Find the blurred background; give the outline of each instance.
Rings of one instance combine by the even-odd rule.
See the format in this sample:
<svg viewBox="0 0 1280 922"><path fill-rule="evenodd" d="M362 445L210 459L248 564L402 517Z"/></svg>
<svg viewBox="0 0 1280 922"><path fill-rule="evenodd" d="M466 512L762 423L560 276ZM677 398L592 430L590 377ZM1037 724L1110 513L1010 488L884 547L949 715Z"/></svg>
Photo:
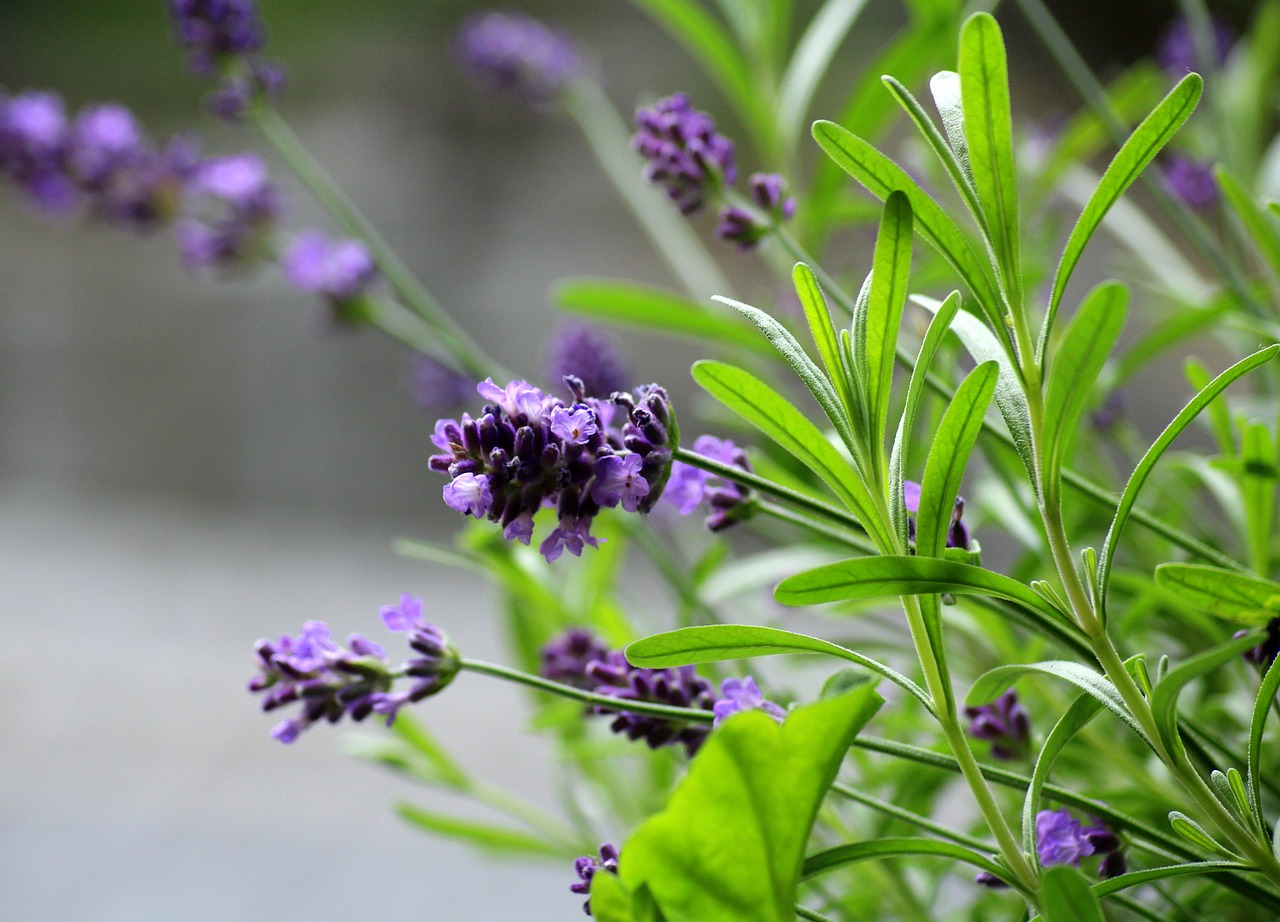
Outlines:
<svg viewBox="0 0 1280 922"><path fill-rule="evenodd" d="M377 630L377 609L404 591L428 597L428 617L444 626L470 656L503 656L479 581L393 556L394 536L444 537L456 524L425 465L433 419L414 404L405 351L376 336L327 331L315 307L268 270L235 280L194 277L182 270L168 234L147 238L40 217L7 188L0 204L0 701L0 920L338 918L359 913L445 919L571 919L579 914L570 868L498 865L415 832L390 815L389 803L408 792L400 781L340 754L342 733L313 732L288 749L267 737L273 723L244 692L254 638L296 631L307 618L328 619L336 634ZM272 34L268 56L288 63L291 80L282 109L306 143L443 302L492 353L531 378L541 377L556 316L545 291L562 276L591 274L673 284L564 117L525 111L472 86L453 67L453 29L477 5L459 0L260 0ZM0 5L0 87L58 89L72 110L89 101L122 101L159 137L195 127L211 152L263 147L252 133L218 125L200 113L206 85L187 74L160 0L4 0ZM521 2L520 8L565 27L592 54L619 109L681 89L708 101L715 96L682 53L625 0L577 3ZM465 676L446 700L426 702L418 712L465 762L493 780L547 801L552 791L544 754L525 730L517 692ZM1075 38L1103 70L1149 52L1173 5L1145 2L1055 4ZM1015 97L1033 115L1075 102L1045 71L1033 41L1014 16L1004 18L1014 59ZM683 400L695 349L628 335L625 346L638 381L663 381ZM836 72L852 77L900 15L896 2L873 0ZM291 224L323 223L295 188ZM1218 10L1240 24L1248 4Z"/></svg>

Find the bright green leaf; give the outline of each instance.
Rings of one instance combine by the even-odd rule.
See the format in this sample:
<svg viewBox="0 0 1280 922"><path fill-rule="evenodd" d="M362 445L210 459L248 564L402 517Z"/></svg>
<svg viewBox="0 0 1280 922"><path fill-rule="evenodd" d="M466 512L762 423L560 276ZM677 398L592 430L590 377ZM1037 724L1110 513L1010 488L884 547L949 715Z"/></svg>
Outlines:
<svg viewBox="0 0 1280 922"><path fill-rule="evenodd" d="M1251 626L1264 626L1273 618L1280 614L1280 583L1258 577L1204 565L1170 563L1156 567L1155 578L1157 584L1176 593L1182 601L1226 620Z"/></svg>
<svg viewBox="0 0 1280 922"><path fill-rule="evenodd" d="M812 336L828 375L842 403L851 416L854 408L854 397L850 389L848 375L841 358L840 347L825 296L813 271L803 263L797 263L793 269L793 282L800 301Z"/></svg>
<svg viewBox="0 0 1280 922"><path fill-rule="evenodd" d="M1146 869L1128 873L1094 884L1092 888L1094 895L1100 898L1134 887L1166 879L1187 876L1245 870L1251 870L1247 865L1226 861L1205 861Z"/></svg>
<svg viewBox="0 0 1280 922"><path fill-rule="evenodd" d="M1101 706L1101 702L1091 695L1085 694L1077 698L1057 722L1045 740L1037 757L1031 781L1025 796L1022 817L1023 850L1029 855L1036 855L1035 821L1040 808L1042 791L1049 778L1054 761L1071 738L1092 720Z"/></svg>
<svg viewBox="0 0 1280 922"><path fill-rule="evenodd" d="M912 252L912 215L909 201L902 192L893 192L887 198L875 245L871 282L867 300L865 345L867 389L867 405L872 429L867 435L873 457L882 457L896 358L897 342L908 289Z"/></svg>
<svg viewBox="0 0 1280 922"><path fill-rule="evenodd" d="M1080 871L1068 865L1060 865L1047 869L1042 878L1042 902L1044 907L1043 922L1106 922L1097 898L1091 890L1088 882Z"/></svg>
<svg viewBox="0 0 1280 922"><path fill-rule="evenodd" d="M1261 756L1263 732L1277 694L1280 689L1280 659L1270 665L1260 685L1253 709L1251 719L1247 766L1247 778L1252 797L1254 813L1260 820L1264 817L1261 790Z"/></svg>
<svg viewBox="0 0 1280 922"><path fill-rule="evenodd" d="M1010 872L976 851L950 842L912 837L886 837L867 841L856 842L834 847L810 856L804 863L804 878L809 879L835 869L865 860L901 857L936 857L963 862L990 873L1000 879L1012 882Z"/></svg>

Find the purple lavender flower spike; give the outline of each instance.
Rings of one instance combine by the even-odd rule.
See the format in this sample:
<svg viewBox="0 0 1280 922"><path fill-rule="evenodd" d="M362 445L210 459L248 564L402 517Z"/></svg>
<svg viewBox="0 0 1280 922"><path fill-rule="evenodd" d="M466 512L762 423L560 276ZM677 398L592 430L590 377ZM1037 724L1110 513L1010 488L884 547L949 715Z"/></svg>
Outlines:
<svg viewBox="0 0 1280 922"><path fill-rule="evenodd" d="M649 181L663 185L669 196L685 214L693 213L703 205L707 192L735 181L734 144L718 132L712 116L694 109L685 93L676 93L636 112L636 131L631 144L646 160L645 176Z"/></svg>
<svg viewBox="0 0 1280 922"><path fill-rule="evenodd" d="M595 464L595 479L591 493L592 499L602 507L613 507L620 503L627 512L636 512L640 502L649 494L649 486L641 474L643 460L638 454L632 453L623 458L615 455L600 458Z"/></svg>
<svg viewBox="0 0 1280 922"><path fill-rule="evenodd" d="M991 753L996 759L1011 760L1025 757L1028 751L1030 736L1030 717L1025 707L1018 702L1016 692L1011 688L989 705L965 707L965 715L971 719L967 730L973 738L992 742Z"/></svg>
<svg viewBox="0 0 1280 922"><path fill-rule="evenodd" d="M704 524L712 531L720 531L750 516L755 509L751 490L679 461L672 466L672 473L664 494L681 514L690 514L704 499L713 511ZM745 452L730 440L706 435L696 438L692 451L750 472L751 466Z"/></svg>
<svg viewBox="0 0 1280 922"><path fill-rule="evenodd" d="M576 404L573 408L558 407L553 410L550 416L550 428L552 433L568 443L575 444L583 444L598 431L595 415L591 409L583 404Z"/></svg>
<svg viewBox="0 0 1280 922"><path fill-rule="evenodd" d="M616 348L612 340L585 323L571 323L560 329L553 340L547 378L552 381L561 381L570 375L581 380L585 397L607 398L614 392L626 390L630 375L625 361Z"/></svg>
<svg viewBox="0 0 1280 922"><path fill-rule="evenodd" d="M408 690L394 693L377 694L371 705L372 711L386 716L386 725L391 726L400 708L438 693L452 682L460 668L460 657L446 636L438 627L422 620L422 599L404 593L396 605L383 606L380 615L387 628L393 631L407 633L408 646L418 655L404 662L402 667L403 675L415 680Z"/></svg>
<svg viewBox="0 0 1280 922"><path fill-rule="evenodd" d="M1080 822L1071 816L1066 809L1040 811L1036 818L1036 846L1041 866L1068 865L1078 867L1081 859L1094 853L1094 846L1083 832Z"/></svg>
<svg viewBox="0 0 1280 922"><path fill-rule="evenodd" d="M969 549L970 537L967 527L962 520L965 504L964 498L958 496L955 502L947 535L946 546L950 548ZM904 505L908 514L908 537L913 543L915 539L915 517L918 513L921 494L921 484L907 480L903 485Z"/></svg>
<svg viewBox="0 0 1280 922"><path fill-rule="evenodd" d="M780 722L785 719L786 711L778 705L764 698L755 680L749 676L742 679L730 678L723 680L721 687L721 697L712 705L715 716L714 726L718 726L732 714L750 710L761 710Z"/></svg>
<svg viewBox="0 0 1280 922"><path fill-rule="evenodd" d="M485 517L493 501L489 486L488 476L465 473L460 475L444 487L443 494L446 504L455 511L472 515L477 519Z"/></svg>
<svg viewBox="0 0 1280 922"><path fill-rule="evenodd" d="M66 156L68 173L83 187L97 191L103 189L118 171L137 162L144 155L141 133L131 112L122 106L106 104L87 108L81 111L70 131Z"/></svg>
<svg viewBox="0 0 1280 922"><path fill-rule="evenodd" d="M1205 161L1201 161L1179 154L1170 154L1163 166L1163 182L1167 190L1190 207L1201 211L1209 209L1216 205L1220 198L1220 193L1213 171L1214 163Z"/></svg>
<svg viewBox="0 0 1280 922"><path fill-rule="evenodd" d="M779 225L794 216L795 200L786 194L786 180L779 174L755 173L749 179L750 194L754 203L760 208L762 213L754 213L738 206L726 206L719 212L720 223L714 232L718 238L734 243L740 251L746 252L754 249Z"/></svg>
<svg viewBox="0 0 1280 922"><path fill-rule="evenodd" d="M592 662L608 660L609 651L591 632L573 627L542 648L539 673L542 677L588 691L593 690L597 683L586 671Z"/></svg>
<svg viewBox="0 0 1280 922"><path fill-rule="evenodd" d="M267 237L281 209L280 193L270 179L265 161L250 153L205 160L196 167L186 185L182 219L178 223L176 230L184 259L189 268L228 266L263 256Z"/></svg>
<svg viewBox="0 0 1280 922"><path fill-rule="evenodd" d="M522 13L514 12L486 12L467 20L460 29L457 40L457 55L462 67L474 77L497 90L508 92L532 104L543 105L552 102L581 71L582 65L577 49L567 36Z"/></svg>
<svg viewBox="0 0 1280 922"><path fill-rule="evenodd" d="M23 188L35 206L52 215L64 214L73 209L78 201L76 187L66 173L65 160L70 132L62 100L56 93L26 91L4 102L0 108L0 169Z"/></svg>
<svg viewBox="0 0 1280 922"><path fill-rule="evenodd" d="M265 43L266 33L252 0L169 0L169 12L172 22L175 41L188 52L188 63L191 70L197 74L208 75L226 61L251 55L261 50Z"/></svg>
<svg viewBox="0 0 1280 922"><path fill-rule="evenodd" d="M287 280L301 291L320 295L338 302L348 301L363 294L378 274L372 257L363 243L354 239L345 238L331 239L320 231L307 231L297 237L282 257L282 270Z"/></svg>
<svg viewBox="0 0 1280 922"><path fill-rule="evenodd" d="M776 173L755 173L747 180L752 200L764 211L778 220L788 220L795 215L795 199L787 194L787 184L785 178Z"/></svg>
<svg viewBox="0 0 1280 922"><path fill-rule="evenodd" d="M1185 18L1179 16L1169 26L1157 46L1156 57L1161 67L1173 77L1180 78L1190 72L1200 70L1202 65L1199 60L1193 31ZM1212 21L1212 48L1214 59L1210 64L1220 67L1227 59L1236 38L1234 30L1225 22L1215 17Z"/></svg>
<svg viewBox="0 0 1280 922"><path fill-rule="evenodd" d="M581 895L589 895L593 876L602 871L618 875L619 850L611 843L604 843L599 848L599 856L583 856L574 861L574 871L580 879L569 887L571 892ZM591 917L590 900L589 897L583 904L584 913Z"/></svg>

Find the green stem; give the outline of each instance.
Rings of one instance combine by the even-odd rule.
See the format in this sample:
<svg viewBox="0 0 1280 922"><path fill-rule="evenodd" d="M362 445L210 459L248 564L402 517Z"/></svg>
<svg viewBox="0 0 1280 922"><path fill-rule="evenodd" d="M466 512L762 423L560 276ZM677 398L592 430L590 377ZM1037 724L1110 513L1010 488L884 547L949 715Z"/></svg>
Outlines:
<svg viewBox="0 0 1280 922"><path fill-rule="evenodd" d="M986 854L995 850L991 843L953 830L934 822L929 818L897 806L889 802L864 793L850 786L837 782L830 787L832 791L846 798L862 804L885 815L893 817L915 827L928 831L941 838Z"/></svg>
<svg viewBox="0 0 1280 922"><path fill-rule="evenodd" d="M822 522L766 500L757 500L757 508L760 513L806 529L816 534L846 545L867 555L874 555L880 553L871 541L857 536L844 529L832 527Z"/></svg>
<svg viewBox="0 0 1280 922"><path fill-rule="evenodd" d="M584 845L571 830L565 828L555 819L528 803L497 786L481 781L472 784L467 790L477 801L503 813L552 840L568 854L575 853Z"/></svg>
<svg viewBox="0 0 1280 922"><path fill-rule="evenodd" d="M796 913L799 918L807 920L811 922L834 922L834 920L815 911L799 905L795 905Z"/></svg>

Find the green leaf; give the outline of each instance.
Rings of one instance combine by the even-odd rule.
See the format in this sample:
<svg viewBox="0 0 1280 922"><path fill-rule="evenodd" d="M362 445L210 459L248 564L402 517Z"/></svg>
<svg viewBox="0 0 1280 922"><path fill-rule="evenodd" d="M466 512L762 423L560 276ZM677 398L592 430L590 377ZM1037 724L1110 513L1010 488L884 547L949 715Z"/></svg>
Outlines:
<svg viewBox="0 0 1280 922"><path fill-rule="evenodd" d="M833 384L843 405L851 416L854 408L854 398L849 386L848 373L841 359L840 347L827 303L819 283L812 270L803 263L797 263L793 268L793 282L811 333L830 380Z"/></svg>
<svg viewBox="0 0 1280 922"><path fill-rule="evenodd" d="M1241 434L1241 497L1244 509L1250 561L1255 572L1266 573L1271 571L1271 546L1272 542L1277 478L1276 449L1267 425L1256 422L1243 423Z"/></svg>
<svg viewBox="0 0 1280 922"><path fill-rule="evenodd" d="M485 851L503 854L539 855L559 858L564 856L562 848L537 836L507 827L447 816L401 801L395 805L395 812L410 823L437 835L469 844Z"/></svg>
<svg viewBox="0 0 1280 922"><path fill-rule="evenodd" d="M1044 418L1048 424L1045 455L1049 478L1054 478L1065 460L1069 441L1077 431L1077 424L1088 402L1099 373L1118 341L1127 316L1128 289L1119 283L1109 282L1098 286L1086 296L1076 316L1068 328L1049 368Z"/></svg>
<svg viewBox="0 0 1280 922"><path fill-rule="evenodd" d="M1106 593L1117 542L1132 511L1139 492L1156 464L1165 451L1198 414L1233 382L1273 358L1280 349L1280 345L1272 345L1240 361L1224 371L1192 399L1165 429L1138 463L1125 487L1106 537L1100 557L1098 576L1098 599L1105 605Z"/></svg>
<svg viewBox="0 0 1280 922"><path fill-rule="evenodd" d="M634 892L642 885L649 889L658 911L670 922L795 922L794 904L807 842L819 807L855 737L883 702L872 688L867 687L794 709L781 726L759 710L736 714L711 733L663 811L645 822L622 846L621 881Z"/></svg>
<svg viewBox="0 0 1280 922"><path fill-rule="evenodd" d="M1185 76L1127 139L1105 171L1070 235L1056 270L1053 287L1037 350L1037 361L1043 363L1048 341L1060 302L1072 274L1090 238L1110 209L1173 136L1194 110L1203 88L1203 82L1197 73Z"/></svg>
<svg viewBox="0 0 1280 922"><path fill-rule="evenodd" d="M1177 835L1201 849L1209 853L1221 855L1229 861L1238 860L1238 856L1219 843L1196 822L1178 811L1171 811L1169 815L1169 821L1172 828Z"/></svg>
<svg viewBox="0 0 1280 922"><path fill-rule="evenodd" d="M1043 922L1106 922L1097 898L1091 890L1088 882L1080 871L1068 865L1059 865L1045 870L1042 879Z"/></svg>
<svg viewBox="0 0 1280 922"><path fill-rule="evenodd" d="M750 349L757 353L773 356L773 352L750 326L735 316L712 312L699 302L677 294L624 281L586 278L578 278L560 282L553 292L553 299L566 311L604 322L624 325L697 340L703 343L720 342Z"/></svg>
<svg viewBox="0 0 1280 922"><path fill-rule="evenodd" d="M960 38L959 67L964 117L964 130L975 186L991 231L992 245L998 259L1011 311L1023 311L1016 174L1013 151L1011 111L1006 54L1002 35L996 20L988 13L976 13L964 24Z"/></svg>
<svg viewBox="0 0 1280 922"><path fill-rule="evenodd" d="M1041 747L1025 797L1022 816L1023 851L1030 855L1037 855L1036 846L1035 820L1040 808L1041 796L1044 786L1048 782L1053 763L1070 739L1092 720L1101 706L1101 702L1091 695L1085 694L1078 697L1056 723Z"/></svg>
<svg viewBox="0 0 1280 922"><path fill-rule="evenodd" d="M971 209L985 231L989 233L986 217L978 201L976 189L973 185L972 167L965 136L963 103L960 75L952 71L940 71L932 77L929 84L936 108L942 120L949 148L952 152L963 176L972 193Z"/></svg>
<svg viewBox="0 0 1280 922"><path fill-rule="evenodd" d="M718 297L714 299L732 307L744 315L757 327L806 385L850 450L856 456L856 440L844 407L831 382L813 362L800 344L788 330L770 315L752 306L728 298Z"/></svg>
<svg viewBox="0 0 1280 922"><path fill-rule="evenodd" d="M881 556L850 559L797 574L783 581L774 592L778 602L791 606L815 605L829 602L948 592L956 594L974 594L1006 599L1020 604L1039 619L1053 622L1059 629L1066 621L1065 616L1049 605L1047 601L1022 583L986 569L950 560L915 556Z"/></svg>
<svg viewBox="0 0 1280 922"><path fill-rule="evenodd" d="M866 438L874 458L882 457L895 365L897 344L908 288L912 254L912 214L908 198L901 192L892 192L887 199L876 240L866 314L865 354L866 358L867 400L871 429Z"/></svg>
<svg viewBox="0 0 1280 922"><path fill-rule="evenodd" d="M1276 660L1268 669L1260 685L1252 713L1248 751L1247 774L1248 785L1252 796L1253 812L1260 820L1264 820L1260 780L1262 743L1266 722L1280 686L1280 660Z"/></svg>
<svg viewBox="0 0 1280 922"><path fill-rule="evenodd" d="M950 842L914 837L886 837L868 841L856 842L834 847L815 854L805 860L803 878L807 880L832 870L865 860L901 857L938 857L969 864L1010 883L1015 883L1009 871L976 851Z"/></svg>
<svg viewBox="0 0 1280 922"><path fill-rule="evenodd" d="M866 0L827 0L811 20L800 39L780 83L777 110L778 129L788 150L793 148L806 121L805 117L816 89L843 41L866 4Z"/></svg>
<svg viewBox="0 0 1280 922"><path fill-rule="evenodd" d="M1094 884L1092 890L1095 896L1102 898L1130 888L1171 878L1233 871L1250 870L1249 866L1229 861L1204 861L1146 869L1128 873Z"/></svg>
<svg viewBox="0 0 1280 922"><path fill-rule="evenodd" d="M1228 621L1255 627L1265 626L1270 620L1280 614L1280 583L1258 577L1204 565L1169 563L1156 567L1155 578L1157 584L1177 594L1181 601Z"/></svg>
<svg viewBox="0 0 1280 922"><path fill-rule="evenodd" d="M909 692L932 710L930 698L916 683L889 667L840 645L808 635L762 626L724 624L688 627L643 638L628 645L625 651L628 661L638 667L661 668L782 654L825 654L846 660L885 677Z"/></svg>
<svg viewBox="0 0 1280 922"><path fill-rule="evenodd" d="M392 726L393 733L426 761L432 768L442 783L455 788L461 789L470 786L470 779L465 770L452 758L444 747L424 725L408 714L400 713Z"/></svg>
<svg viewBox="0 0 1280 922"><path fill-rule="evenodd" d="M977 367L959 386L937 429L926 464L916 525L916 550L918 555L926 557L941 557L945 548L956 501L972 449L980 431L996 385L998 370L996 362L987 362Z"/></svg>
<svg viewBox="0 0 1280 922"><path fill-rule="evenodd" d="M908 196L916 228L924 239L948 261L973 293L990 322L1006 336L1003 318L1002 300L985 263L974 250L969 240L948 214L897 164L866 141L831 121L817 121L812 128L815 139L832 160L882 201L898 189Z"/></svg>
<svg viewBox="0 0 1280 922"><path fill-rule="evenodd" d="M1069 661L1054 660L1028 664L1013 664L994 668L985 673L975 681L966 697L968 705L982 705L992 701L1006 690L1020 677L1027 674L1041 674L1065 680L1090 695L1127 724L1145 740L1146 735L1128 709L1116 688L1104 675L1082 664Z"/></svg>
<svg viewBox="0 0 1280 922"><path fill-rule="evenodd" d="M1260 639L1255 633L1239 638L1234 638L1191 657L1169 672L1157 684L1151 697L1151 708L1156 727L1166 748L1176 751L1183 752L1183 744L1177 728L1177 700L1183 688L1190 682L1236 659L1244 652L1257 644Z"/></svg>
<svg viewBox="0 0 1280 922"><path fill-rule="evenodd" d="M607 873L593 875L589 896L591 909L591 916L599 922L636 922L636 917L632 911L632 896L618 876Z"/></svg>
<svg viewBox="0 0 1280 922"><path fill-rule="evenodd" d="M885 539L884 525L866 488L850 465L807 417L761 380L735 366L702 360L692 367L693 377L709 394L753 424L816 473L853 512L871 535L879 541Z"/></svg>
<svg viewBox="0 0 1280 922"><path fill-rule="evenodd" d="M1246 231L1249 238L1274 275L1280 279L1280 236L1273 221L1257 204L1251 195L1222 163L1214 166L1214 176L1223 197Z"/></svg>

